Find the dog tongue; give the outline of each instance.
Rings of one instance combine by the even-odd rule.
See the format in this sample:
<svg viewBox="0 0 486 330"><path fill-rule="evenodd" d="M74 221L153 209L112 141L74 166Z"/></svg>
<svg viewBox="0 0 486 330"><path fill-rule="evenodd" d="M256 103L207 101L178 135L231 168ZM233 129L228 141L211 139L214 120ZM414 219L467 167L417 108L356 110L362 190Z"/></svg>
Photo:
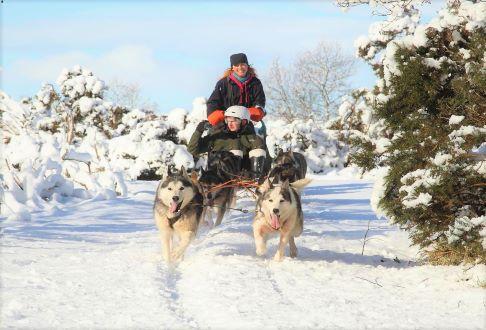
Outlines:
<svg viewBox="0 0 486 330"><path fill-rule="evenodd" d="M271 226L275 229L279 229L280 227L280 225L278 216L273 213L271 213Z"/></svg>
<svg viewBox="0 0 486 330"><path fill-rule="evenodd" d="M178 203L174 201L172 201L170 205L170 208L169 209L171 213L175 213L177 209L178 205Z"/></svg>

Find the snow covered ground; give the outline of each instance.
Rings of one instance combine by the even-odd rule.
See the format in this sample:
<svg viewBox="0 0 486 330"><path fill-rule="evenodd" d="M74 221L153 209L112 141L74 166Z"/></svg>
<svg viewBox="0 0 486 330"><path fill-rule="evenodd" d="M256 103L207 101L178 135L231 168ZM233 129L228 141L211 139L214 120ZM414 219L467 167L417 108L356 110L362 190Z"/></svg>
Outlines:
<svg viewBox="0 0 486 330"><path fill-rule="evenodd" d="M3 222L1 241L1 328L294 328L395 328L485 329L485 290L477 287L477 280L467 276L462 267L433 267L416 264L417 250L409 247L406 234L376 218L369 205L371 182L357 180L343 180L315 176L313 184L305 190L303 200L305 218L303 235L295 240L300 254L297 260L287 258L279 264L271 260L276 247L276 239L270 241L268 254L266 258L255 257L251 226L251 216L234 211L217 229L202 228L198 237L188 250L184 261L174 268L168 268L161 258L158 235L152 219L152 203L157 182L135 182L129 185L129 197L112 200L82 202L76 205L58 207L47 213L34 213L31 222ZM363 237L370 222L365 254L361 255ZM254 208L250 199L239 202L241 207Z"/></svg>

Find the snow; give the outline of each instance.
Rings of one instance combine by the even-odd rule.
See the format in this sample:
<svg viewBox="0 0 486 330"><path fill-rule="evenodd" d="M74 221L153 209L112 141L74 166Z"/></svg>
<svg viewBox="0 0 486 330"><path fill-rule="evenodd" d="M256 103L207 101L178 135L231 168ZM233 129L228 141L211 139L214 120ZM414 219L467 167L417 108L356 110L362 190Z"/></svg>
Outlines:
<svg viewBox="0 0 486 330"><path fill-rule="evenodd" d="M337 169L342 169L346 161L348 149L337 138L336 132L325 128L325 124L311 120L304 120L298 119L289 124L282 120L268 115L265 122L267 132L266 143L271 157L276 157L278 150L299 152L303 154L307 160L308 170L314 173L325 173Z"/></svg>
<svg viewBox="0 0 486 330"><path fill-rule="evenodd" d="M473 229L478 227L481 228L486 228L486 216L482 216L474 217L463 216L456 218L453 224L449 226L449 230L446 234L449 244L456 242L461 240L461 236L462 236ZM480 234L482 237L482 246L486 246L486 236L481 230Z"/></svg>
<svg viewBox="0 0 486 330"><path fill-rule="evenodd" d="M440 178L432 174L431 170L427 169L419 169L408 173L401 178L401 183L403 184L399 189L399 193L405 193L403 198L402 203L406 208L412 208L416 207L420 205L425 206L429 205L432 199L432 195L426 192L417 192L421 189L426 189L431 187L440 183Z"/></svg>
<svg viewBox="0 0 486 330"><path fill-rule="evenodd" d="M2 257L0 262L2 283L1 328L35 328L40 325L47 328L266 328L391 328L395 329L426 328L482 329L484 325L484 289L477 288L483 267L475 267L466 272L459 266L435 266L422 265L416 261L417 248L410 248L406 234L383 220L378 220L368 205L372 182L354 179L340 180L338 175L324 177L312 174L313 184L305 189L303 198L304 232L296 241L301 256L278 263L271 260L271 253L275 251L277 239L269 240L269 254L266 258L255 257L250 215L234 212L217 228L202 227L198 236L188 250L184 261L175 267L169 267L162 261L158 234L152 219L152 203L157 182L129 182L127 197L108 200L93 200L63 205L53 209L34 213L30 222L2 222ZM250 199L242 197L237 206L252 209L254 204ZM370 227L362 256L363 239L369 223Z"/></svg>
<svg viewBox="0 0 486 330"><path fill-rule="evenodd" d="M451 115L450 119L449 117L449 125L459 124L463 119L464 121L465 116L454 115Z"/></svg>
<svg viewBox="0 0 486 330"><path fill-rule="evenodd" d="M441 166L445 165L454 158L453 157L453 156L449 154L440 152L439 153L438 152L432 160L431 160L433 164L440 167Z"/></svg>
<svg viewBox="0 0 486 330"><path fill-rule="evenodd" d="M172 110L168 113L167 120L167 124L170 126L175 128L179 130L183 130L185 126L185 119L188 114L186 110L181 108L176 108Z"/></svg>
<svg viewBox="0 0 486 330"><path fill-rule="evenodd" d="M379 202L385 195L385 187L386 189L385 179L389 171L389 167L382 167L373 171L370 175L372 175L374 179L373 187L370 199L370 204L372 209L378 217L386 217L385 211L379 206Z"/></svg>

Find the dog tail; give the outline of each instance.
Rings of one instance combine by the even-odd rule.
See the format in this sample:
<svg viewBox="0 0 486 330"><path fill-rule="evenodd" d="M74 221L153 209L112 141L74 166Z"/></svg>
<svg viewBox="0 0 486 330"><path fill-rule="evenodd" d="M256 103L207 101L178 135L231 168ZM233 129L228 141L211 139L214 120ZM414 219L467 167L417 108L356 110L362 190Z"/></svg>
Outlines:
<svg viewBox="0 0 486 330"><path fill-rule="evenodd" d="M290 183L291 186L295 189L300 192L301 191L312 181L310 178L304 178L297 181Z"/></svg>

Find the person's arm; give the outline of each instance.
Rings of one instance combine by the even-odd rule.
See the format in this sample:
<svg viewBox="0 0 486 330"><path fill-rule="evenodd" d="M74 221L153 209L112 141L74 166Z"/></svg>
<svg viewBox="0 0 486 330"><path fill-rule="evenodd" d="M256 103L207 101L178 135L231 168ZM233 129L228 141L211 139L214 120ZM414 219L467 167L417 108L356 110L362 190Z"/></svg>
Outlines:
<svg viewBox="0 0 486 330"><path fill-rule="evenodd" d="M255 101L253 107L258 107L262 109L264 111L265 106L266 102L266 99L264 91L263 86L260 80L257 80L256 84L255 85Z"/></svg>
<svg viewBox="0 0 486 330"><path fill-rule="evenodd" d="M207 117L209 122L214 126L220 122L224 120L224 93L226 92L224 89L224 78L216 84L215 88L212 93L207 102Z"/></svg>
<svg viewBox="0 0 486 330"><path fill-rule="evenodd" d="M263 86L260 80L255 81L254 98L254 104L253 106L249 108L250 116L253 121L260 121L265 115L266 114L264 109L266 101L265 94L263 88Z"/></svg>
<svg viewBox="0 0 486 330"><path fill-rule="evenodd" d="M207 121L203 121L198 124L188 144L187 149L193 156L194 157L198 157L200 154L208 151L208 148L209 136L201 137L203 133L207 127Z"/></svg>

